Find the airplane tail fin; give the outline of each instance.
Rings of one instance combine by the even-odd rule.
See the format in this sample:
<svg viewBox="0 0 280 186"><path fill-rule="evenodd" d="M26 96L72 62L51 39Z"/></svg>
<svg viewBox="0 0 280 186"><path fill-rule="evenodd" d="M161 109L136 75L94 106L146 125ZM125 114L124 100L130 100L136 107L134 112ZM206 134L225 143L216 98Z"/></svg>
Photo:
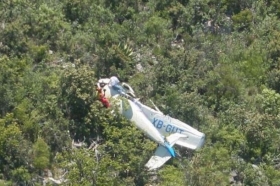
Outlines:
<svg viewBox="0 0 280 186"><path fill-rule="evenodd" d="M161 145L156 149L155 153L149 160L145 165L146 169L147 167L149 171L156 169L160 167L171 158L171 155L168 150L163 146Z"/></svg>
<svg viewBox="0 0 280 186"><path fill-rule="evenodd" d="M176 145L176 140L177 142L179 138L184 137L186 136L178 133L173 133L175 134L172 134L166 138L167 142L165 142L165 146L160 145L156 150L155 153L146 164L145 167L148 168L149 171L156 169L160 167L167 161L172 157L175 157L175 152L173 148L172 148L175 143Z"/></svg>
<svg viewBox="0 0 280 186"><path fill-rule="evenodd" d="M164 143L164 144L166 148L172 157L175 157L175 152L171 145L167 142Z"/></svg>

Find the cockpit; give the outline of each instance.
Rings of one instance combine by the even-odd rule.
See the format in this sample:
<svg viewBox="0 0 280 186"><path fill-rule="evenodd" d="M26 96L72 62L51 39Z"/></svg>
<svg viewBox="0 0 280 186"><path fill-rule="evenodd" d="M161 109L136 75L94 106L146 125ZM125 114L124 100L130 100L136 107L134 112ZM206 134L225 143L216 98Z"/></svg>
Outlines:
<svg viewBox="0 0 280 186"><path fill-rule="evenodd" d="M122 83L123 88L125 89L127 94L135 98L136 97L134 91L131 86L126 83Z"/></svg>
<svg viewBox="0 0 280 186"><path fill-rule="evenodd" d="M126 94L128 94L130 96L135 98L136 97L135 94L134 90L132 88L129 84L123 82L121 85L124 89ZM98 87L103 89L105 86L109 84L110 80L109 78L102 78L104 79L100 79L97 84Z"/></svg>

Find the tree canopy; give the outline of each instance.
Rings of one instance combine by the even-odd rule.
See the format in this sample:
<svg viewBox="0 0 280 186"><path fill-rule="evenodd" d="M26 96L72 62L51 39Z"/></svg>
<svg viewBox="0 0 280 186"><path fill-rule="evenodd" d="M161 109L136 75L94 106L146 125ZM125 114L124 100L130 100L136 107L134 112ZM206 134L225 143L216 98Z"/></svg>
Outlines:
<svg viewBox="0 0 280 186"><path fill-rule="evenodd" d="M221 1L213 0L138 0L134 1L124 0L60 0L38 1L26 0L0 1L0 159L0 185L50 185L54 183L64 185L132 185L138 186L153 185L195 186L236 185L264 185L275 186L280 184L280 69L280 2L276 0L225 0ZM101 77L108 77L115 73L119 74L122 81L128 82L135 90L142 102L149 105L148 99L152 99L164 113L181 120L206 134L206 142L201 150L195 151L178 147L174 148L180 155L155 172L146 172L144 165L153 153L157 145L149 139L130 122L118 114L113 115L99 103L96 97L94 84Z"/></svg>

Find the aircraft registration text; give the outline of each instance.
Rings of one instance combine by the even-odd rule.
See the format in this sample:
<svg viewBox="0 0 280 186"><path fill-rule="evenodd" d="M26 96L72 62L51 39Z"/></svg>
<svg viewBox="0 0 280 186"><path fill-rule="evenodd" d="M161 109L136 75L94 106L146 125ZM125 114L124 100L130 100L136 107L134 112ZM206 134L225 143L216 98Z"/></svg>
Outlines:
<svg viewBox="0 0 280 186"><path fill-rule="evenodd" d="M152 122L154 126L158 129L160 129L165 128L165 132L170 133L181 133L185 131L181 129L170 124L166 124L161 120L154 118L153 117L153 122Z"/></svg>

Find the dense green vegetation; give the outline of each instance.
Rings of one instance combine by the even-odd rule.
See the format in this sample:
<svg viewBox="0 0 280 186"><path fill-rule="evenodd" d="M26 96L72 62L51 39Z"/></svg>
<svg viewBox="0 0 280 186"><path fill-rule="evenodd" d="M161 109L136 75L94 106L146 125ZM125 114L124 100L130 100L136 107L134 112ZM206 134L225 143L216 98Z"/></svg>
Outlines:
<svg viewBox="0 0 280 186"><path fill-rule="evenodd" d="M61 185L123 185L200 186L233 185L238 183L245 186L266 185L275 186L280 185L280 10L280 2L276 0L222 0L163 0L159 1L151 0L81 0L10 0L0 2L0 159L0 185L52 185L51 178L68 180ZM106 77L116 72L120 74L121 80L129 83L144 103L149 104L148 99L152 99L163 112L181 120L205 133L207 138L203 148L195 152L177 147L181 157L170 160L161 170L151 173L142 169L157 145L146 137L129 122L119 115L112 115L96 100L94 85L98 77Z"/></svg>

